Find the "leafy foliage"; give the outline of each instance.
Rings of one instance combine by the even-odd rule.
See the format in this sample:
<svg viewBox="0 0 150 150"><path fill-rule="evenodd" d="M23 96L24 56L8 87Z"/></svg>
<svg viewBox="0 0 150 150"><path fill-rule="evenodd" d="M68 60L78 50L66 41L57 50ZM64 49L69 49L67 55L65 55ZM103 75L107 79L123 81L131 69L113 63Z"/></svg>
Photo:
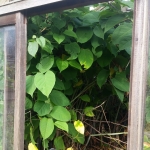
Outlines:
<svg viewBox="0 0 150 150"><path fill-rule="evenodd" d="M111 103L110 98L115 100L116 104L115 106L111 106L112 110L118 108L118 102L126 111L127 109L126 104L128 99L129 85L129 72L130 68L129 64L130 60L131 41L132 35L132 11L128 12L121 12L121 5L118 1L113 3L114 7L106 3L95 5L95 8L102 8L97 11L90 11L88 6L86 7L48 14L29 18L28 29L28 48L27 71L27 93L26 112L27 110L26 120L25 141L29 143L34 139L36 141L41 140L44 149L48 149L52 140L56 149L64 149L68 147L72 147L72 143L77 143L84 144L86 135L86 133L90 134L84 125L89 118L93 119L99 116L99 113L103 119L103 113L99 112L99 108L107 101L107 106ZM105 106L108 113L107 116L112 122L116 117L112 116L115 112L110 110L110 108ZM31 126L33 129L33 137L31 137L30 130L29 130ZM70 140L65 141L66 138Z"/></svg>

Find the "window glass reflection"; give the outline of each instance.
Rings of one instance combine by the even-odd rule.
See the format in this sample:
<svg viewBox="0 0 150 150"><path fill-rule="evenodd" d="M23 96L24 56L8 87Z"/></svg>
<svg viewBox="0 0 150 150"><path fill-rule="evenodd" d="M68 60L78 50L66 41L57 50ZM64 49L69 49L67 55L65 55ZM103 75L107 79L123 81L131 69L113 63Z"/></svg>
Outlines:
<svg viewBox="0 0 150 150"><path fill-rule="evenodd" d="M3 36L4 37L3 33L3 29L0 29L0 150L2 150L2 146L3 132L2 133L3 129L3 106L4 92L3 93L4 89L4 67L3 69L4 65L4 53L3 46L4 48L4 43L3 38L4 40Z"/></svg>
<svg viewBox="0 0 150 150"><path fill-rule="evenodd" d="M0 150L4 149L7 150L13 149L13 145L14 129L14 99L15 95L14 91L15 85L14 87L15 69L15 27L13 26L7 26L9 27L4 27L0 28Z"/></svg>
<svg viewBox="0 0 150 150"><path fill-rule="evenodd" d="M145 124L144 135L144 139L143 150L150 150L150 39L149 41L149 49L148 64L148 71L147 86L147 91L146 102L145 106L146 104L145 111Z"/></svg>

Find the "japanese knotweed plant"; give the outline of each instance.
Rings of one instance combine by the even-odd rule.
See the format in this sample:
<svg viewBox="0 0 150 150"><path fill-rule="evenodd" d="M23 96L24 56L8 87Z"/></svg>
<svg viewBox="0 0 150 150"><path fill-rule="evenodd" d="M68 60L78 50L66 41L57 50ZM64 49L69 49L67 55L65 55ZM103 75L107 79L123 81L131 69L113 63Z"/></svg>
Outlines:
<svg viewBox="0 0 150 150"><path fill-rule="evenodd" d="M121 5L118 1L110 4L105 3L96 5L94 5L94 10L90 11L89 7L77 8L68 10L61 12L57 12L39 16L35 16L28 19L28 50L26 86L26 120L25 139L26 143L36 144L39 149L47 149L54 146L58 150L64 150L69 147L74 147L75 143L85 144L85 132L88 130L84 126L84 118L94 118L97 114L97 110L102 103L111 96L119 100L123 103L128 100L129 84L130 56L132 33L132 10L129 12L121 12ZM122 5L129 5L127 2Z"/></svg>

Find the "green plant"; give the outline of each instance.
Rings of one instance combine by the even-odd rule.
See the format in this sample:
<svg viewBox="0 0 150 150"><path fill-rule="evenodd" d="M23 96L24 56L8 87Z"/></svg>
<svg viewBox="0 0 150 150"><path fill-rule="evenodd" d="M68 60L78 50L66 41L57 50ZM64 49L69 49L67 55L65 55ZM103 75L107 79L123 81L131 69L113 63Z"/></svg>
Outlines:
<svg viewBox="0 0 150 150"><path fill-rule="evenodd" d="M125 127L115 129L107 122L116 122L126 113L127 109L129 87L130 55L132 32L132 11L128 12L121 12L121 5L128 5L128 3L120 3L118 0L110 4L106 3L94 5L95 9L96 10L90 11L89 7L86 7L43 15L29 18L28 29L28 52L27 67L26 90L27 94L26 103L25 142L36 144L39 149L47 149L54 146L58 150L63 150L69 147L80 149L86 149L89 142L86 138L90 136L93 137L99 136L102 141L108 141L102 137L114 139L113 135L117 136L117 134L107 134L113 132L121 132L123 129L123 136ZM105 147L105 149L111 145L102 142L101 147ZM124 147L118 142L116 142L118 147ZM102 131L98 131L97 128L101 128ZM96 124L100 122L100 126Z"/></svg>

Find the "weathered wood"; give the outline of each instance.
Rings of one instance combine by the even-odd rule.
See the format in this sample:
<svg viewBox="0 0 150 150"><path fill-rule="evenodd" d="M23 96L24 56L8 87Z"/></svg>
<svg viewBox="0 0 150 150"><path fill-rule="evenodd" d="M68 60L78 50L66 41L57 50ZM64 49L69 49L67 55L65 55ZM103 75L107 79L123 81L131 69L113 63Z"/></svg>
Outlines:
<svg viewBox="0 0 150 150"><path fill-rule="evenodd" d="M0 16L0 26L3 26L6 25L4 26L8 25L15 24L16 20L16 15L14 14L9 14L11 15Z"/></svg>
<svg viewBox="0 0 150 150"><path fill-rule="evenodd" d="M4 5L8 5L12 3L21 1L23 0L0 0L0 6Z"/></svg>
<svg viewBox="0 0 150 150"><path fill-rule="evenodd" d="M41 10L41 12L51 11L50 8L48 9L49 6L51 6L51 4L58 4L53 6L56 6L54 7L50 7L53 8L53 11L57 11L58 9L62 9L62 10L70 8L78 7L80 6L87 5L91 4L105 2L109 0L22 0L24 1L15 2L11 4L3 6L0 6L0 15L2 15L15 12L26 10L30 10L30 12L29 14L33 15L32 14L32 13L35 14L39 14ZM33 8L35 8L38 7L36 10L36 13L33 10ZM40 7L40 10L37 10L39 9ZM43 6L45 7L42 7Z"/></svg>
<svg viewBox="0 0 150 150"><path fill-rule="evenodd" d="M29 16L35 15L43 13L48 13L52 12L61 11L69 9L76 8L89 5L95 4L103 2L108 2L108 0L62 0L62 1L55 3L53 3L37 7L35 7L31 9L28 9L26 12L28 17Z"/></svg>
<svg viewBox="0 0 150 150"><path fill-rule="evenodd" d="M129 108L128 129L128 137L127 150L142 150L143 148L143 141L144 121L145 110L146 92L147 78L147 74L148 66L147 68L148 62L148 53L149 33L149 17L148 13L149 9L148 5L149 1L147 0L136 0L135 3L134 20L134 24L132 44L132 56L131 61L132 61L131 65L130 82L130 97Z"/></svg>
<svg viewBox="0 0 150 150"><path fill-rule="evenodd" d="M17 12L22 10L26 10L30 8L33 8L39 6L45 5L47 4L57 2L62 0L22 0L24 1L15 2L7 5L1 6L0 7L0 15L3 15L9 13Z"/></svg>
<svg viewBox="0 0 150 150"><path fill-rule="evenodd" d="M26 83L26 47L27 41L26 43L27 35L27 30L26 17L21 13L17 13L16 16L16 48L15 67L15 103L14 128L14 150L23 150L24 148L24 129L25 111L25 97L26 89L25 91Z"/></svg>

